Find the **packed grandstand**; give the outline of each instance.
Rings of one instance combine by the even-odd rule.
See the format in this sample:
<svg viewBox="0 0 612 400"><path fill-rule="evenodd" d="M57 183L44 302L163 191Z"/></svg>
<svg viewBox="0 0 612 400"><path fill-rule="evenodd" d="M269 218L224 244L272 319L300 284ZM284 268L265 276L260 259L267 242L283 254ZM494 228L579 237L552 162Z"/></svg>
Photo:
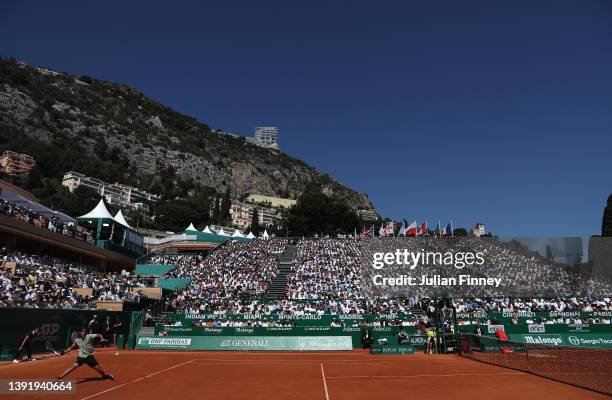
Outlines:
<svg viewBox="0 0 612 400"><path fill-rule="evenodd" d="M274 314L298 314L313 313L336 314L360 314L373 313L400 314L416 308L423 308L423 302L439 297L431 288L406 289L394 296L382 297L364 290L362 268L362 248L380 244L381 238L360 239L299 239L295 244L295 254L287 280L285 295L270 301L263 301L262 297L278 273L278 258L288 246L288 239L254 240L249 242L229 241L209 254L151 255L142 259L141 263L174 265L163 277L191 279L187 287L167 294L165 308L188 313L222 314L227 313ZM452 304L458 311L500 310L523 311L610 310L610 303L605 283L590 279L578 279L565 269L531 253L523 253L492 239L399 239L385 238L384 246L421 246L425 241L432 247L458 251L468 245L481 250L489 256L487 266L470 272L502 275L517 285L552 295L535 297L527 301L504 299L504 293L494 293L467 301L453 299ZM80 308L95 307L95 300L137 301L141 295L134 288L154 285L154 278L137 276L134 271L100 273L94 265L79 264L41 254L32 254L2 249L2 264L15 263L15 271L4 270L0 278L0 305L11 307ZM92 297L85 298L75 290L84 288L92 289ZM573 285L561 284L572 280Z"/></svg>
<svg viewBox="0 0 612 400"><path fill-rule="evenodd" d="M82 227L74 223L74 219L60 212L52 212L44 207L29 201L27 207L16 202L0 198L0 215L4 215L10 218L39 227L47 229L52 232L75 238L81 240L86 240L91 239L91 233ZM46 212L36 211L36 208L47 211Z"/></svg>
<svg viewBox="0 0 612 400"><path fill-rule="evenodd" d="M15 270L3 269L0 273L0 307L48 308L71 309L96 308L96 301L103 300L126 301L138 301L142 295L133 289L140 287L147 287L153 284L152 280L132 276L126 269L120 272L106 273L99 272L95 266L76 263L42 254L31 254L15 251L10 251L3 247L0 253L3 265L15 264ZM79 289L92 289L91 295L84 295L79 293Z"/></svg>

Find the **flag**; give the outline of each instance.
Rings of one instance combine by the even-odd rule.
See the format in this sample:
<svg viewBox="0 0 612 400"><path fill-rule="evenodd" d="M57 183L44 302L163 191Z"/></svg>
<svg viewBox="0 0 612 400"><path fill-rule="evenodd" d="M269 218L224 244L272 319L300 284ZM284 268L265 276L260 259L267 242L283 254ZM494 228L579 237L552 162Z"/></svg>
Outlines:
<svg viewBox="0 0 612 400"><path fill-rule="evenodd" d="M402 224L398 232L397 236L400 237L405 235L406 228L404 222L402 222Z"/></svg>
<svg viewBox="0 0 612 400"><path fill-rule="evenodd" d="M417 232L417 236L420 235L424 235L428 233L428 231L427 222L423 222L419 228L418 228Z"/></svg>
<svg viewBox="0 0 612 400"><path fill-rule="evenodd" d="M364 230L360 233L360 237L372 237L374 233L374 226L370 227L367 231L365 228L365 225L363 229Z"/></svg>
<svg viewBox="0 0 612 400"><path fill-rule="evenodd" d="M385 235L385 227L384 223L382 223L380 228L378 232L378 235L381 237Z"/></svg>
<svg viewBox="0 0 612 400"><path fill-rule="evenodd" d="M416 221L413 221L405 230L405 236L416 236L418 231Z"/></svg>
<svg viewBox="0 0 612 400"><path fill-rule="evenodd" d="M434 236L440 236L441 230L440 223L438 220L438 223L434 231L433 232Z"/></svg>
<svg viewBox="0 0 612 400"><path fill-rule="evenodd" d="M452 221L448 223L445 228L442 229L440 233L440 236L453 236L452 223Z"/></svg>

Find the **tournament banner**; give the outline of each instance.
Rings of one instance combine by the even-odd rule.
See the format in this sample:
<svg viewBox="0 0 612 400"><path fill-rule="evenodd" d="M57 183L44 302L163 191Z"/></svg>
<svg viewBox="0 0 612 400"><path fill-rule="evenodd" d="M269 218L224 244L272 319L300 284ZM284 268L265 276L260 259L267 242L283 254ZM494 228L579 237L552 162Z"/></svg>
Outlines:
<svg viewBox="0 0 612 400"><path fill-rule="evenodd" d="M349 351L353 348L351 336L226 336L204 336L182 337L156 337L146 336L139 338L136 344L136 349L149 350L212 350L287 351L329 351L336 350Z"/></svg>
<svg viewBox="0 0 612 400"><path fill-rule="evenodd" d="M547 321L556 320L560 318L565 319L581 319L584 324L586 320L591 319L595 320L599 318L608 319L612 319L612 311L593 311L589 312L571 311L535 312L529 311L507 312L484 312L456 312L456 319L459 321L474 321L478 320L482 323L489 321L498 321L499 323L508 324L515 322L519 324L526 323L529 319L535 323L540 320Z"/></svg>
<svg viewBox="0 0 612 400"><path fill-rule="evenodd" d="M353 332L361 332L361 328L348 328L317 326L307 327L309 326L299 327L204 327L192 326L182 327L158 325L155 329L155 335L174 336L342 336L349 335Z"/></svg>
<svg viewBox="0 0 612 400"><path fill-rule="evenodd" d="M324 314L289 315L269 314L192 314L172 313L168 315L172 321L180 321L185 325L192 325L195 319L202 322L211 321L222 321L253 322L257 321L268 322L272 321L280 323L290 323L296 326L329 326L334 321L340 322L345 326L355 326L376 321L409 321L418 319L415 314L342 314L338 315Z"/></svg>
<svg viewBox="0 0 612 400"><path fill-rule="evenodd" d="M606 334L582 333L580 334L510 334L509 336L511 340L522 342L529 345L563 346L578 346L587 347L608 348L612 348L612 334Z"/></svg>
<svg viewBox="0 0 612 400"><path fill-rule="evenodd" d="M401 327L395 326L372 326L371 329L372 338L375 340L380 337L395 336L402 330L408 335L412 335L417 334L416 327L412 326Z"/></svg>
<svg viewBox="0 0 612 400"><path fill-rule="evenodd" d="M410 345L383 345L373 344L370 353L375 355L392 354L415 354L415 347Z"/></svg>
<svg viewBox="0 0 612 400"><path fill-rule="evenodd" d="M595 334L612 335L612 325L600 324L567 325L563 324L519 324L497 325L487 325L483 324L481 327L482 331L490 334L494 334L496 329L500 328L509 334L518 334L537 333L541 334L546 333L553 334L583 334L590 333ZM473 332L475 325L458 325L458 330L461 332Z"/></svg>

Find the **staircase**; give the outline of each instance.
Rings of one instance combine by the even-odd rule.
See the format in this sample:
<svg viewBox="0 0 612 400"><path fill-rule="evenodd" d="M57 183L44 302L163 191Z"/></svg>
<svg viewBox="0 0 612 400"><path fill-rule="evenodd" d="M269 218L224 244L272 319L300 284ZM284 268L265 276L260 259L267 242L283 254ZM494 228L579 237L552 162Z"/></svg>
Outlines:
<svg viewBox="0 0 612 400"><path fill-rule="evenodd" d="M287 245L283 253L279 257L278 274L272 281L267 291L266 296L266 300L275 300L279 298L284 298L287 286L288 274L290 273L296 250L296 245Z"/></svg>
<svg viewBox="0 0 612 400"><path fill-rule="evenodd" d="M136 343L137 343L139 338L143 336L154 336L154 332L155 328L153 327L141 327L136 336Z"/></svg>

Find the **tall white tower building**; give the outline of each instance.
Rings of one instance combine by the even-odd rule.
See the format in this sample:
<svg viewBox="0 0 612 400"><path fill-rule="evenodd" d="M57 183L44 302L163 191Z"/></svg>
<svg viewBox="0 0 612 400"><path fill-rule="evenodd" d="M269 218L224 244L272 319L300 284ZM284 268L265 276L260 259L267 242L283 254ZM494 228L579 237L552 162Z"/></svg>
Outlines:
<svg viewBox="0 0 612 400"><path fill-rule="evenodd" d="M255 127L255 139L259 141L263 144L270 147L278 148L278 142L277 144L278 135L278 128L274 127Z"/></svg>

